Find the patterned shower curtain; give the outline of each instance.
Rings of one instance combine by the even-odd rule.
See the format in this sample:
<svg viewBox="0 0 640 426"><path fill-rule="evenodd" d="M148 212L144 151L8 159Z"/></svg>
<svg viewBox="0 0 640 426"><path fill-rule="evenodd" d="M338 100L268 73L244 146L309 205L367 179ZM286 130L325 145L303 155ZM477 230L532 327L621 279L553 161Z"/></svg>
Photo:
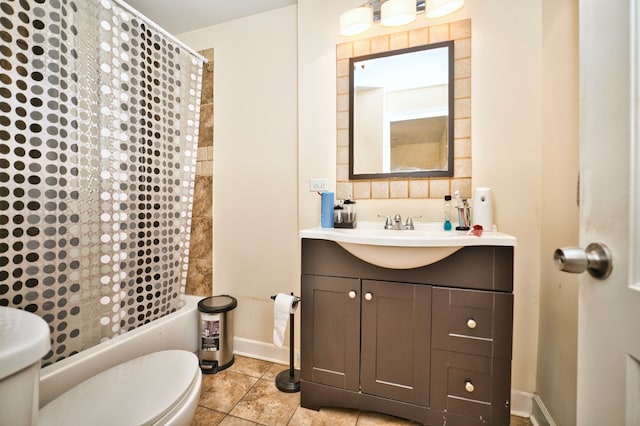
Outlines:
<svg viewBox="0 0 640 426"><path fill-rule="evenodd" d="M43 358L45 366L181 308L186 280L198 133L202 61L134 11L111 0L0 0L0 305L22 308L43 317L50 325L53 350Z"/></svg>

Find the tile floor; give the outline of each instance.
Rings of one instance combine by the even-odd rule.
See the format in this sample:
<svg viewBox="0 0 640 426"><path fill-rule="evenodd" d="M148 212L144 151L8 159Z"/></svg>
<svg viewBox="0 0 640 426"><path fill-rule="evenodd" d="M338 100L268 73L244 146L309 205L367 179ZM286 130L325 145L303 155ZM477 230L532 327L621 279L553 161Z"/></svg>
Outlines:
<svg viewBox="0 0 640 426"><path fill-rule="evenodd" d="M203 375L202 387L200 400L192 426L251 426L255 425L276 426L280 425L297 426L376 426L383 425L406 426L416 426L417 423L381 414L343 409L323 409L316 411L300 407L300 393L285 393L278 391L274 384L276 375L287 368L283 365L235 355L235 363L229 368L216 374ZM511 426L531 426L530 420L511 416Z"/></svg>

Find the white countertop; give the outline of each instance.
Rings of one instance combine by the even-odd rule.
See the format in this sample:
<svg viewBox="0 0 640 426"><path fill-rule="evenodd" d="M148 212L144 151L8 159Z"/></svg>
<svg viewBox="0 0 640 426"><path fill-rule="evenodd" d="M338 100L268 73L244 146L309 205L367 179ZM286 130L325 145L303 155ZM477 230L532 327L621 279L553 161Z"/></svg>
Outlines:
<svg viewBox="0 0 640 426"><path fill-rule="evenodd" d="M341 243L399 247L452 247L475 246L516 246L516 237L496 231L483 231L482 236L469 235L467 231L444 231L441 222L415 223L415 230L385 230L383 222L358 222L355 229L331 228L313 228L300 230L300 238L319 239L330 240Z"/></svg>

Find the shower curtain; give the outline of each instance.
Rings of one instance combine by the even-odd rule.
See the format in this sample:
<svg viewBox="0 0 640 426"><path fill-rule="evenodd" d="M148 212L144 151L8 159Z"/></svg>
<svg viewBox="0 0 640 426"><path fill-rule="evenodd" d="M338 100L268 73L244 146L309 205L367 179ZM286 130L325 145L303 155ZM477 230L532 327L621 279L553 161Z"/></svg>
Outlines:
<svg viewBox="0 0 640 426"><path fill-rule="evenodd" d="M53 347L42 362L48 365L181 308L186 280L198 133L201 81L203 60L127 6L111 0L0 0L0 305L22 308L43 317L50 326Z"/></svg>

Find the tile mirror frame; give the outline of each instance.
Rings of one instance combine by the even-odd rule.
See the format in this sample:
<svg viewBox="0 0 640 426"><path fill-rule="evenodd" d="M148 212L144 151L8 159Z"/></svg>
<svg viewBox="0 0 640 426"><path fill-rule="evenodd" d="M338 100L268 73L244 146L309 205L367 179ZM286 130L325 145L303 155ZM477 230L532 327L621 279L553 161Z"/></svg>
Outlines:
<svg viewBox="0 0 640 426"><path fill-rule="evenodd" d="M336 46L337 130L336 175L336 198L343 199L351 196L357 200L372 199L400 199L404 198L427 199L441 199L446 195L458 190L462 197L471 197L471 29L471 20L457 21L387 34L341 43ZM410 178L389 177L380 179L349 180L349 58L445 41L453 40L455 45L454 50L454 172L452 177Z"/></svg>

